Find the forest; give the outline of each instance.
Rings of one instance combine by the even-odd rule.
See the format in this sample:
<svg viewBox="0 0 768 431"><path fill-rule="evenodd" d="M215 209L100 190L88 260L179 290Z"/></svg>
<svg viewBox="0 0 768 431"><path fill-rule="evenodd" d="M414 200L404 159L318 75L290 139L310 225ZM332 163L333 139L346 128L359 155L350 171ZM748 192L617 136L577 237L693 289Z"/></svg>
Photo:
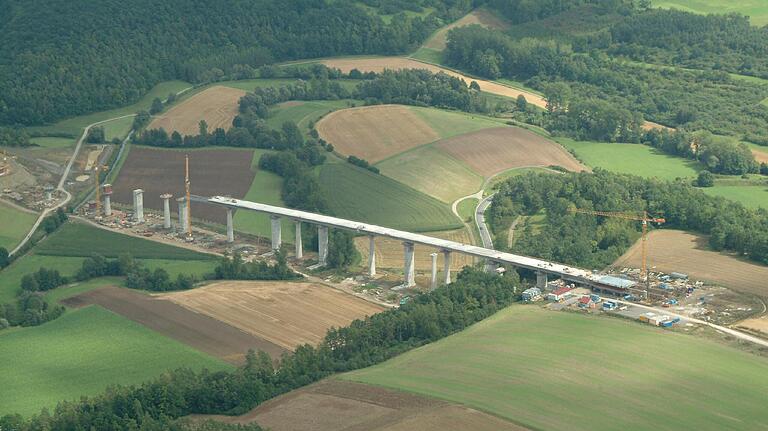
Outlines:
<svg viewBox="0 0 768 431"><path fill-rule="evenodd" d="M174 424L176 419L192 414L241 414L278 395L319 380L336 373L358 369L379 363L404 352L455 333L509 305L518 299L515 289L520 283L513 270L503 277L467 267L458 274L456 282L416 296L402 306L353 322L347 327L330 329L319 346L303 345L281 358L277 366L266 353L248 352L245 366L232 372L194 372L182 368L140 385L114 387L98 396L60 403L53 412L40 414L28 420L15 416L0 417L0 429L13 429L19 431L89 429L166 429L155 424Z"/></svg>
<svg viewBox="0 0 768 431"><path fill-rule="evenodd" d="M601 268L611 263L628 249L639 236L639 224L618 219L593 217L570 212L574 208L590 210L638 213L647 210L649 214L663 216L666 220L664 227L697 232L709 235L710 246L716 251L725 250L737 253L757 262L768 263L768 211L747 209L743 205L722 198L708 196L685 181L668 182L612 173L599 169L592 173L572 173L561 175L539 174L533 173L514 177L502 184L488 211L488 218L494 233L505 232L516 217L523 215L545 214L543 226L535 233L531 228L517 235L511 249L526 254L588 268Z"/></svg>
<svg viewBox="0 0 768 431"><path fill-rule="evenodd" d="M432 0L423 3L436 11L424 17L396 14L387 21L351 0L224 0L214 5L204 0L179 0L174 2L105 0L97 2L78 0L52 2L44 0L5 0L0 18L0 125L35 125L52 122L60 118L132 104L159 82L175 79L198 83L248 75L259 66L285 60L356 54L399 54L414 48L446 21L462 16L472 6L467 0ZM389 12L402 2L387 1Z"/></svg>

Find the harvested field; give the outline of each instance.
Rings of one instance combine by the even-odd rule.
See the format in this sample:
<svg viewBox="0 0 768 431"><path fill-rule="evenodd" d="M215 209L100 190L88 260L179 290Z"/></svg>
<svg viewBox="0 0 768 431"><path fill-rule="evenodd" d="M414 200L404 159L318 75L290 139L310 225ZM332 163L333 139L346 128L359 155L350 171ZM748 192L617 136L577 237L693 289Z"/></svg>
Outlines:
<svg viewBox="0 0 768 431"><path fill-rule="evenodd" d="M373 163L415 147L438 140L440 137L433 128L407 107L398 105L383 105L348 109L334 112L324 117L317 125L317 130L322 138L333 144L335 149L339 152L346 155L354 155Z"/></svg>
<svg viewBox="0 0 768 431"><path fill-rule="evenodd" d="M524 129L508 127L502 127L482 130L446 139L436 144L436 148L443 150L455 158L465 162L476 172L486 177L511 168L524 167L557 165L572 171L581 171L585 169L570 153L556 143Z"/></svg>
<svg viewBox="0 0 768 431"><path fill-rule="evenodd" d="M381 312L383 308L367 301L323 285L303 282L268 282L232 281L216 283L192 290L167 294L164 298L195 312L208 316L238 328L254 336L290 350L302 344L319 344L331 327L344 327L355 319Z"/></svg>
<svg viewBox="0 0 768 431"><path fill-rule="evenodd" d="M112 287L98 289L63 300L62 303L70 307L80 307L91 304L97 304L111 311L143 325L160 333L190 346L231 363L238 364L243 363L245 353L250 349L265 351L275 359L287 350L264 339L258 338L241 330L208 316L194 312L171 301L128 289Z"/></svg>
<svg viewBox="0 0 768 431"><path fill-rule="evenodd" d="M768 153L761 151L753 149L751 151L755 159L758 163L768 163Z"/></svg>
<svg viewBox="0 0 768 431"><path fill-rule="evenodd" d="M465 407L443 401L403 392L362 384L329 379L289 393L267 402L248 413L239 417L207 416L224 422L241 424L253 422L273 431L342 431L362 430L381 431L403 431L407 430L444 431L474 430L479 431L522 431L526 429L496 417Z"/></svg>
<svg viewBox="0 0 768 431"><path fill-rule="evenodd" d="M377 267L395 269L402 269L404 265L404 253L402 241L382 237L378 237L375 241ZM431 270L431 258L430 254L439 250L423 246L416 245L415 252L415 262L417 270ZM466 228L442 232L431 232L426 235L446 239L467 244L472 244L472 240ZM473 257L459 253L451 253L451 270L458 270L467 265L473 265ZM355 241L356 246L366 262L369 251L369 237L357 237ZM441 253L438 257L438 267L441 271L443 267L443 257Z"/></svg>
<svg viewBox="0 0 768 431"><path fill-rule="evenodd" d="M464 80L469 85L473 80L478 83L482 91L511 98L516 98L522 94L529 103L542 108L546 108L546 102L543 97L534 93L510 87L497 83L485 80L472 78L462 74L434 65L403 57L376 57L374 58L347 58L322 60L321 63L333 68L337 68L346 73L353 69L357 69L363 72L381 72L386 69L396 70L403 69L425 69L436 73L441 71L447 74Z"/></svg>
<svg viewBox="0 0 768 431"><path fill-rule="evenodd" d="M768 335L768 315L764 315L756 318L747 319L737 323L737 327L746 329L748 330L760 332L764 335Z"/></svg>
<svg viewBox="0 0 768 431"><path fill-rule="evenodd" d="M768 298L768 267L747 261L728 254L715 252L709 249L706 237L692 233L675 230L657 230L649 233L648 244L649 266L654 270L666 272L680 272L689 274L692 279L704 281L727 287L738 292L757 295L763 298ZM617 267L632 267L639 268L641 264L641 247L639 241L613 264Z"/></svg>
<svg viewBox="0 0 768 431"><path fill-rule="evenodd" d="M160 211L163 209L160 195L164 193L172 193L175 199L184 195L184 162L185 152L174 150L162 150L137 146L133 146L114 183L113 201L132 206L133 199L132 190L140 188L144 190L144 207ZM220 149L189 150L191 186L192 193L200 196L229 195L236 198L243 198L248 191L255 175L251 168L253 150ZM219 223L226 223L226 213L223 209L199 203L192 203L192 217ZM172 212L176 211L175 200L172 204Z"/></svg>
<svg viewBox="0 0 768 431"><path fill-rule="evenodd" d="M447 33L452 29L476 24L488 28L502 30L509 28L509 24L485 9L479 9L472 12L451 24L439 29L422 47L441 51L446 48L447 38Z"/></svg>
<svg viewBox="0 0 768 431"><path fill-rule="evenodd" d="M216 85L194 95L158 116L149 124L148 129L165 129L169 134L176 131L183 135L197 135L199 131L199 124L201 120L207 121L208 131L212 132L217 128L228 130L232 125L232 121L238 113L238 100L247 93L243 90Z"/></svg>

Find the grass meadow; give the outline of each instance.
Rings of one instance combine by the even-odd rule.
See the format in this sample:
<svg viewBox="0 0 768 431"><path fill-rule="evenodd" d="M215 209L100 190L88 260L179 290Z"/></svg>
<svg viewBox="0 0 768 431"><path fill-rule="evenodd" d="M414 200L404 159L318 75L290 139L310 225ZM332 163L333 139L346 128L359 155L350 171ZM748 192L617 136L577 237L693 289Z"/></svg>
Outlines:
<svg viewBox="0 0 768 431"><path fill-rule="evenodd" d="M763 429L768 427L765 405L768 400L768 360L709 340L649 327L625 320L572 313L547 311L535 306L510 306L462 332L399 356L380 365L343 375L346 379L398 389L457 402L513 421L531 429L564 430L616 430L619 423L630 423L633 429L694 429L698 430Z"/></svg>
<svg viewBox="0 0 768 431"><path fill-rule="evenodd" d="M735 13L750 16L751 25L762 26L768 24L768 2L761 0L740 0L736 1L730 0L656 0L652 3L654 7L667 8L674 8L685 11L702 14L708 14L712 13L716 14Z"/></svg>
<svg viewBox="0 0 768 431"><path fill-rule="evenodd" d="M717 181L714 187L702 188L705 193L714 196L718 196L738 202L749 208L757 209L758 208L768 209L768 185L730 185L718 184Z"/></svg>
<svg viewBox="0 0 768 431"><path fill-rule="evenodd" d="M4 203L0 202L0 247L3 247L10 251L22 240L34 224L37 218L37 214L32 213L20 210Z"/></svg>
<svg viewBox="0 0 768 431"><path fill-rule="evenodd" d="M71 311L56 320L37 327L16 329L0 333L0 396L0 416L15 413L26 415L36 414L44 407L52 410L60 400L75 400L84 395L95 395L116 384L137 384L155 377L165 371L183 367L198 369L224 370L232 368L227 364L97 306L90 306L85 308Z"/></svg>

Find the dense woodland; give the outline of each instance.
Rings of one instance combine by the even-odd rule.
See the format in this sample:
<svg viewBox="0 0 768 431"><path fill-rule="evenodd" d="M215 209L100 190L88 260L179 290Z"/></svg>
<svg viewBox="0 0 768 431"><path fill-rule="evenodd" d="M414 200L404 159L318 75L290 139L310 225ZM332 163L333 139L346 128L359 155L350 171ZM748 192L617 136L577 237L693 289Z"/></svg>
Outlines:
<svg viewBox="0 0 768 431"><path fill-rule="evenodd" d="M425 17L408 17L402 12L385 21L373 10L367 9L350 0L224 0L214 5L204 0L179 0L171 3L145 0L127 2L116 0L91 1L5 0L0 19L0 124L30 125L51 122L61 118L134 103L160 81L180 79L195 83L217 80L226 76L235 78L252 77L254 70L262 65L284 60L355 54L394 54L406 52L416 46L443 23L442 19L454 19L470 9L470 2L463 0L433 0L423 2L436 10ZM383 2L386 6L400 3Z"/></svg>
<svg viewBox="0 0 768 431"><path fill-rule="evenodd" d="M502 277L478 269L466 268L458 274L456 282L416 296L400 307L352 322L348 327L330 329L324 340L316 347L309 345L300 346L291 354L283 357L276 367L268 354L250 352L245 366L233 372L196 372L180 369L138 386L114 387L101 395L72 402L63 402L51 413L46 412L27 420L15 415L0 418L0 429L32 430L111 429L163 429L157 423L166 424L189 414L242 414L257 405L278 395L311 383L333 374L374 365L411 349L443 338L487 317L516 300L519 281L513 270Z"/></svg>
<svg viewBox="0 0 768 431"><path fill-rule="evenodd" d="M487 214L494 232L503 233L517 216L542 214L546 216L540 230L529 229L517 234L512 250L526 254L589 268L601 268L612 263L638 239L640 227L638 223L619 219L597 217L569 212L573 208L592 210L637 213L647 210L651 214L666 218L665 228L674 228L708 234L713 249L735 252L757 262L768 263L768 211L747 209L743 205L725 199L708 196L685 181L667 182L598 170L594 173L571 173L562 175L532 174L515 177L502 184Z"/></svg>

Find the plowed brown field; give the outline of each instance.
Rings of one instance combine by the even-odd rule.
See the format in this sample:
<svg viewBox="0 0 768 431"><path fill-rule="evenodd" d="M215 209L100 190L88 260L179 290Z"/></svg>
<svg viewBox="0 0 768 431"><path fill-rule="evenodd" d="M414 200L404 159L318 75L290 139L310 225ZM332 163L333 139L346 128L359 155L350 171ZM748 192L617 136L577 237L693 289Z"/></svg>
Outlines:
<svg viewBox="0 0 768 431"><path fill-rule="evenodd" d="M585 169L574 157L558 144L536 134L520 128L503 127L482 130L446 139L436 144L436 147L445 151L456 159L463 161L476 172L486 177L511 168L556 165L572 171L581 171Z"/></svg>
<svg viewBox="0 0 768 431"><path fill-rule="evenodd" d="M242 90L221 86L214 86L194 95L157 117L149 124L148 129L165 129L169 134L176 131L183 135L197 135L199 131L199 124L202 119L207 122L209 132L213 132L217 127L227 130L232 127L232 121L238 113L238 100L247 93Z"/></svg>
<svg viewBox="0 0 768 431"><path fill-rule="evenodd" d="M436 131L410 109L404 106L396 105L382 105L340 110L329 114L317 123L317 130L324 139L333 144L336 150L345 155L354 155L373 163L415 147L435 141L440 138Z"/></svg>
<svg viewBox="0 0 768 431"><path fill-rule="evenodd" d="M68 306L75 307L96 304L167 336L189 345L202 351L238 365L244 362L246 352L251 349L264 351L274 358L279 358L286 350L270 342L246 333L234 327L212 318L189 310L170 301L129 289L108 287L91 291L62 301Z"/></svg>
<svg viewBox="0 0 768 431"><path fill-rule="evenodd" d="M382 268L399 269L404 268L404 249L402 241L381 237L377 237L375 241L376 261L377 266ZM431 270L431 253L438 252L435 249L417 245L415 249L415 262L417 270ZM465 229L443 232L430 232L429 236L455 241L467 244L472 244L471 238ZM473 257L459 253L451 253L451 269L457 271L467 265L473 265ZM367 262L369 251L369 239L365 237L359 237L355 239L355 243L365 262ZM438 267L442 272L443 264L443 257L441 253L438 257Z"/></svg>
<svg viewBox="0 0 768 431"><path fill-rule="evenodd" d="M659 271L687 273L694 280L700 280L724 286L738 292L754 294L768 299L768 267L750 262L727 254L715 252L708 249L706 237L687 232L666 229L650 232L648 239L648 266ZM630 267L639 268L641 264L641 247L639 242L613 264L617 267Z"/></svg>
<svg viewBox="0 0 768 431"><path fill-rule="evenodd" d="M538 94L509 87L493 82L469 77L465 75L434 65L403 57L378 57L376 58L352 58L332 59L322 60L321 63L333 68L339 69L346 73L353 69L357 69L363 72L380 72L386 69L394 70L407 69L425 69L436 73L441 71L451 76L457 77L464 80L468 86L472 81L476 81L479 85L482 91L512 98L515 98L522 94L526 98L527 102L542 108L546 108L546 101Z"/></svg>
<svg viewBox="0 0 768 431"><path fill-rule="evenodd" d="M323 285L301 282L269 282L234 281L217 283L192 290L167 294L164 298L191 310L229 324L257 337L290 350L301 344L319 344L331 327L344 327L355 319L379 313L383 308L367 301Z"/></svg>
<svg viewBox="0 0 768 431"><path fill-rule="evenodd" d="M332 379L328 379L301 389L293 391L265 403L246 414L238 417L214 416L199 416L194 419L204 418L215 419L223 422L242 424L253 422L273 431L401 431L412 430L435 431L524 431L524 428L479 411L444 401L374 386Z"/></svg>
<svg viewBox="0 0 768 431"><path fill-rule="evenodd" d="M184 152L173 150L162 150L133 146L114 184L112 201L132 205L132 191L139 188L144 190L144 207L160 211L164 208L159 196L164 193L173 193L174 199L183 196L184 188ZM187 153L190 157L191 189L193 194L204 196L227 195L237 198L244 197L251 185L255 174L251 169L253 150L218 149L214 150L194 150ZM226 223L226 213L224 209L204 204L192 203L192 217L219 223ZM176 201L172 203L172 212L176 212Z"/></svg>

